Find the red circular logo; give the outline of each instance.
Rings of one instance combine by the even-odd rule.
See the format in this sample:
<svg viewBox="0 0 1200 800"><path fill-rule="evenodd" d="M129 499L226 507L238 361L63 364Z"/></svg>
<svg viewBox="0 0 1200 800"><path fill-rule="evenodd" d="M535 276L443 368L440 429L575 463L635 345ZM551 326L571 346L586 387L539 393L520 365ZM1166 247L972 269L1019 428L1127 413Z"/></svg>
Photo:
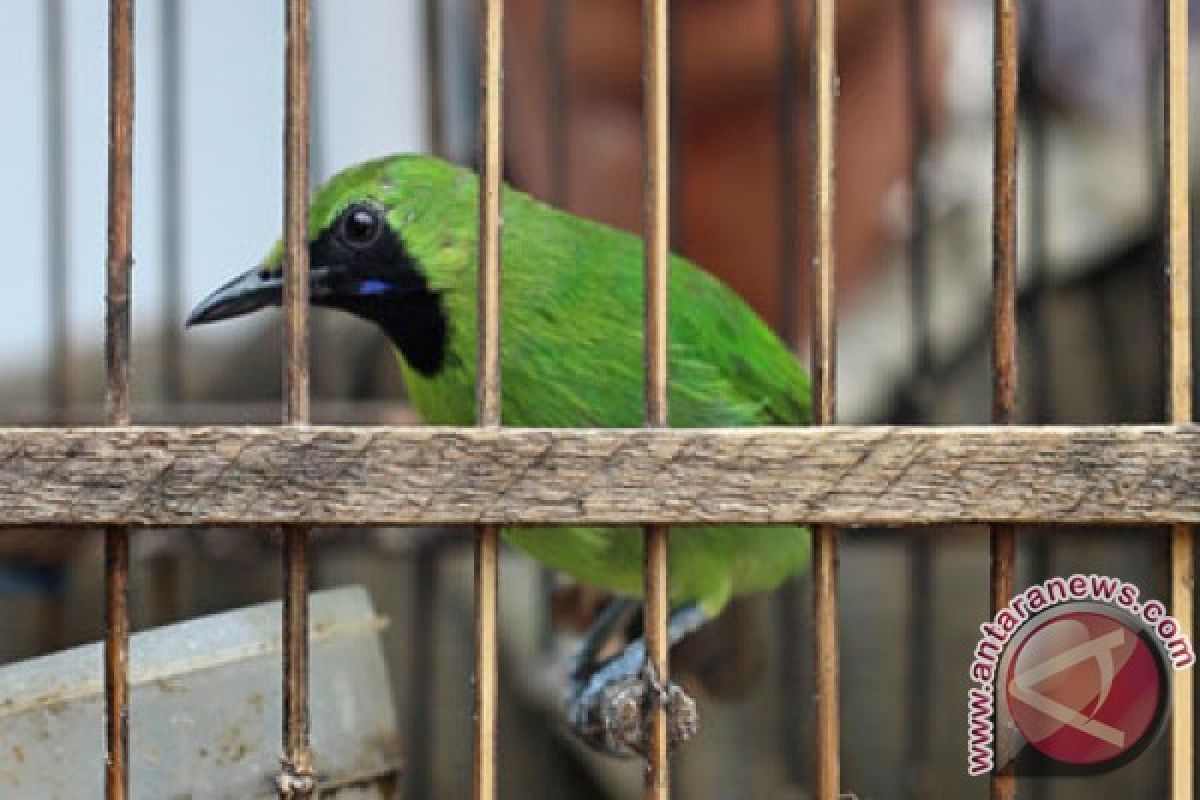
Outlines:
<svg viewBox="0 0 1200 800"><path fill-rule="evenodd" d="M1095 765L1114 760L1130 752L1156 731L1154 723L1161 718L1165 702L1164 674L1159 654L1137 631L1113 616L1102 612L1077 610L1064 613L1037 625L1020 643L1010 660L1005 682L1008 709L1015 725L1031 745L1048 757L1067 764Z"/></svg>

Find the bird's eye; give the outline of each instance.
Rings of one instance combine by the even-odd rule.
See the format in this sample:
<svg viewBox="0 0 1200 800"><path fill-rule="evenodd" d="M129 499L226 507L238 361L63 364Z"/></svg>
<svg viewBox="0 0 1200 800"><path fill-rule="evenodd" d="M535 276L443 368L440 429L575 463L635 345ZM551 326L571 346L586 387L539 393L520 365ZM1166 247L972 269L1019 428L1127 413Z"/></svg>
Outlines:
<svg viewBox="0 0 1200 800"><path fill-rule="evenodd" d="M346 244L357 249L362 249L370 246L375 243L383 229L383 220L378 209L364 205L356 205L351 207L343 214L340 227L341 237Z"/></svg>

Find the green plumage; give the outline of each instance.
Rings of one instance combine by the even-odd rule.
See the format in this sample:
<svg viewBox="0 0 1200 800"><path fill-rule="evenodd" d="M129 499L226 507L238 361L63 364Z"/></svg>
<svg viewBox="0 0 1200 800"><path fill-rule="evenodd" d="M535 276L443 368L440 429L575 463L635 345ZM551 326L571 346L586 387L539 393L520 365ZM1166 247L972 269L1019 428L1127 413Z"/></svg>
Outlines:
<svg viewBox="0 0 1200 800"><path fill-rule="evenodd" d="M641 241L632 235L552 209L521 192L506 188L503 196L501 357L504 425L536 427L639 427L643 420L643 290ZM443 368L427 377L400 360L409 394L420 415L431 425L473 425L476 348L477 179L473 173L428 156L401 155L365 163L337 175L316 193L311 212L311 233L314 240L351 204L370 200L386 208L388 223L442 302L449 326ZM799 425L809 422L808 378L789 351L743 301L719 281L681 257L673 257L669 286L669 412L672 427ZM713 614L734 594L771 589L806 564L809 540L803 529L779 527L698 527L676 529L670 545L670 581L673 602L698 601ZM545 563L583 581L626 594L641 593L641 536L635 529L509 529L507 541ZM278 247L267 261L279 264Z"/></svg>

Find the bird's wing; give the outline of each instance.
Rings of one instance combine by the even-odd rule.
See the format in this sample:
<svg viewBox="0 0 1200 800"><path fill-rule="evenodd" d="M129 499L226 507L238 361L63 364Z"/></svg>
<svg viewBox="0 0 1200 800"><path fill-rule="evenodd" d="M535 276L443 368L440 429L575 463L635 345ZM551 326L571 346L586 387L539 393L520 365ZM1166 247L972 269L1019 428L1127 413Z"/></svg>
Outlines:
<svg viewBox="0 0 1200 800"><path fill-rule="evenodd" d="M538 207L538 213L508 228L505 255L503 348L506 422L513 425L635 427L642 423L643 305L641 241L627 234ZM669 407L672 427L703 427L806 424L810 415L807 375L781 341L730 288L681 257L672 261L670 288Z"/></svg>

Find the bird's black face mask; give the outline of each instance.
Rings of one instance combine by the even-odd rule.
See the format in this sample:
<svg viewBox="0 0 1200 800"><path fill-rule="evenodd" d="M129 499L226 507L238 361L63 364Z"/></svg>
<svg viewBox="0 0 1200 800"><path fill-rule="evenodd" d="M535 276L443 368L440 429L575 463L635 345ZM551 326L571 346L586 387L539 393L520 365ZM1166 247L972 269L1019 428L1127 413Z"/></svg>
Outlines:
<svg viewBox="0 0 1200 800"><path fill-rule="evenodd" d="M313 305L340 309L379 324L414 369L425 375L437 374L444 359L447 330L441 302L385 218L384 209L372 203L356 203L347 207L310 245L310 300ZM186 320L188 327L241 316L268 306L282 304L283 274L280 265L255 267L218 288L194 308Z"/></svg>

